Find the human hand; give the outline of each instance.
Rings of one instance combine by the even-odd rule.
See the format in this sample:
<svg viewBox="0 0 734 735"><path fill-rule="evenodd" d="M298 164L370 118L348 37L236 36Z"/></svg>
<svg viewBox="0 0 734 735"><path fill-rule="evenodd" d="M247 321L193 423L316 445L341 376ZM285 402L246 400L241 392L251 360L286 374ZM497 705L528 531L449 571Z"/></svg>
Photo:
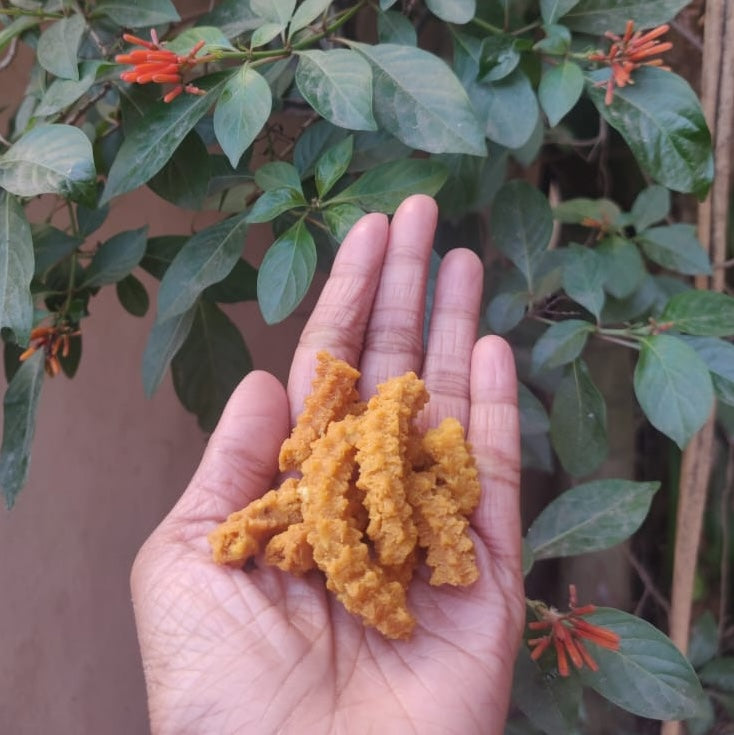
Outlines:
<svg viewBox="0 0 734 735"><path fill-rule="evenodd" d="M137 554L131 581L153 733L345 733L496 734L503 733L516 653L524 621L519 512L519 437L514 364L508 345L498 337L484 337L475 343L483 276L480 260L468 250L452 250L443 260L438 276L426 351L422 344L424 300L437 207L428 197L414 196L402 203L389 226L384 215L368 214L355 226L339 250L333 269L296 350L286 392L275 378L264 372L251 372L234 391L189 488ZM453 415L467 428L480 474L483 496L472 518L480 577L468 588L429 586L424 569L415 575L407 600L418 622L411 641L390 641L345 611L315 572L300 579L263 565L249 573L213 564L206 536L217 523L273 486L280 446L310 390L318 351L325 349L361 369L360 393L368 397L383 380L413 369L425 380L431 399L421 418L431 426Z"/></svg>

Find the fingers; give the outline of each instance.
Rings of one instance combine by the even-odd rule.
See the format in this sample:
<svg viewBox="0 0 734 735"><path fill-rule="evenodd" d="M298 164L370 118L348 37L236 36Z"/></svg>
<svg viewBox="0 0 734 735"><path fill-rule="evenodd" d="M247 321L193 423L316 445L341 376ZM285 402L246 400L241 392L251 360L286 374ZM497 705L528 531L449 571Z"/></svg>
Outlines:
<svg viewBox="0 0 734 735"><path fill-rule="evenodd" d="M271 487L276 473L279 448L289 429L288 406L284 389L276 378L262 371L253 371L243 379L232 395L209 442L201 462L189 486L166 520L189 523L205 520L221 521L230 513L242 508L255 498L260 496Z"/></svg>
<svg viewBox="0 0 734 735"><path fill-rule="evenodd" d="M315 370L317 351L324 350L356 366L359 362L366 327L379 281L388 240L388 220L383 214L369 214L361 219L351 230L338 251L330 276L323 289L317 304L303 331L292 363L288 384L292 421L300 413L305 397L309 394Z"/></svg>
<svg viewBox="0 0 734 735"><path fill-rule="evenodd" d="M521 551L521 535L519 502L520 470L520 446L517 401L517 383L513 356L507 343L499 337L489 336L478 341L472 353L470 386L471 404L468 437L475 453L483 492L472 522L491 554L519 572Z"/></svg>
<svg viewBox="0 0 734 735"><path fill-rule="evenodd" d="M423 326L427 277L437 218L437 207L432 198L422 195L414 195L405 200L395 212L389 231L389 242L380 280L365 337L360 368L362 372L360 391L362 395L373 395L377 384L390 377L402 374L409 370L420 371L423 355Z"/></svg>
<svg viewBox="0 0 734 735"><path fill-rule="evenodd" d="M473 252L463 249L449 251L441 263L435 289L426 353L422 375L431 398L421 418L427 426L435 426L444 418L450 416L457 418L466 427L469 421L470 361L477 334L478 319L483 283L483 268L480 260Z"/></svg>

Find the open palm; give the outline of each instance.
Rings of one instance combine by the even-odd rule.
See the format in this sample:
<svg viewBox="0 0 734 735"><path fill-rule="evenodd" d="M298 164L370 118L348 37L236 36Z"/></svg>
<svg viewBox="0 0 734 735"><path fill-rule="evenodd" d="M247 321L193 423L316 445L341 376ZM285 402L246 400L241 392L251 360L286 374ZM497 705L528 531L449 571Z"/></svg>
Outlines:
<svg viewBox="0 0 734 735"><path fill-rule="evenodd" d="M333 270L294 355L287 393L274 377L260 371L249 374L233 394L187 491L139 552L132 574L133 597L154 733L462 733L502 733L515 654L525 616L520 567L519 490L519 448L514 365L508 346L499 338L485 337L475 343L483 274L479 260L468 250L453 250L443 260L436 285L427 348L423 348L423 317L430 251L436 222L436 206L428 197L414 196L402 204L389 227L383 215L366 215L353 229L339 251ZM477 459L483 491L481 503L472 518L480 579L468 588L430 587L423 569L413 581L407 601L418 622L411 641L390 641L363 625L326 591L322 578L314 572L299 579L260 564L248 573L212 564L206 536L216 523L275 485L278 449L309 391L318 351L324 349L360 368L362 395L372 395L378 382L413 369L424 378L431 399L421 418L428 426L454 415L465 425Z"/></svg>

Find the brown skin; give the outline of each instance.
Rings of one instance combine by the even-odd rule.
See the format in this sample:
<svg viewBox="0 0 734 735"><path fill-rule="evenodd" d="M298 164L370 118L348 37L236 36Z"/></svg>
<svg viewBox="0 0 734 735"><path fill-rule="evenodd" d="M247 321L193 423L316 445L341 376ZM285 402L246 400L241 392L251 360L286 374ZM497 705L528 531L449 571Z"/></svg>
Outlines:
<svg viewBox="0 0 734 735"><path fill-rule="evenodd" d="M504 729L514 662L524 618L519 515L519 434L514 363L508 344L494 336L475 341L483 276L480 261L468 250L454 250L445 257L439 274L427 349L422 346L423 302L436 217L434 201L415 195L401 204L390 225L382 214L367 215L355 226L341 248L331 274L294 354L287 393L275 378L257 370L247 376L233 394L188 489L140 550L132 571L132 592L148 695L152 729L155 735L197 733L386 733L501 735ZM371 395L379 382L412 369L424 378L431 398L423 419L433 427L445 416L456 416L466 428L476 456L483 491L480 505L472 516L480 578L468 588L430 587L425 568L415 578L407 601L418 622L411 641L389 641L345 611L314 572L300 579L261 564L249 574L212 563L206 535L217 523L273 486L279 448L310 390L317 352L323 348L361 369L361 395Z"/></svg>

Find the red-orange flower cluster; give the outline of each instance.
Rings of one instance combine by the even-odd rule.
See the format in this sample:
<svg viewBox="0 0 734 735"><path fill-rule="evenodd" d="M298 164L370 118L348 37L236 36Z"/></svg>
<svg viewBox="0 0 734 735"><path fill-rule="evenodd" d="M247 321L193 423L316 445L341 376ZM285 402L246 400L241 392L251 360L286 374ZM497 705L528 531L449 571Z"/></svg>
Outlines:
<svg viewBox="0 0 734 735"><path fill-rule="evenodd" d="M671 49L673 44L669 42L661 43L658 39L669 30L669 25L665 24L655 28L643 34L642 31L634 31L634 21L628 20L624 35L620 36L606 31L605 36L611 40L612 44L607 54L599 52L590 55L589 60L608 64L611 68L611 75L606 85L605 103L608 105L612 103L615 86L620 88L634 83L631 77L633 71L643 65L660 67L670 71L661 58L650 58Z"/></svg>
<svg viewBox="0 0 734 735"><path fill-rule="evenodd" d="M24 361L40 349L45 349L45 370L50 377L56 376L61 370L59 354L63 357L67 357L70 349L70 338L79 334L78 330L74 332L69 325L58 325L50 327L37 327L32 330L30 337L30 346L20 355L19 360Z"/></svg>
<svg viewBox="0 0 734 735"><path fill-rule="evenodd" d="M184 74L196 65L212 61L215 56L209 55L196 58L196 56L206 43L202 39L185 55L179 55L168 49L163 48L155 31L151 30L151 42L129 34L123 34L123 40L143 47L115 57L116 63L133 65L133 69L122 73L120 77L123 81L140 84L155 83L165 84L170 83L177 85L163 97L164 102L170 102L184 92L202 96L205 92L194 85L184 83Z"/></svg>
<svg viewBox="0 0 734 735"><path fill-rule="evenodd" d="M548 634L537 638L529 639L527 644L532 648L531 659L536 660L553 644L556 653L558 669L561 676L569 676L569 657L577 669L582 669L584 664L594 671L598 671L598 667L581 638L613 651L619 650L620 640L619 635L608 629L590 623L582 618L596 610L594 605L577 606L576 590L574 585L569 585L569 612L561 613L552 608L543 608L541 614L542 620L530 622L527 626L532 630L548 630Z"/></svg>

